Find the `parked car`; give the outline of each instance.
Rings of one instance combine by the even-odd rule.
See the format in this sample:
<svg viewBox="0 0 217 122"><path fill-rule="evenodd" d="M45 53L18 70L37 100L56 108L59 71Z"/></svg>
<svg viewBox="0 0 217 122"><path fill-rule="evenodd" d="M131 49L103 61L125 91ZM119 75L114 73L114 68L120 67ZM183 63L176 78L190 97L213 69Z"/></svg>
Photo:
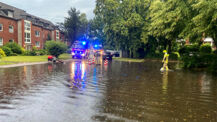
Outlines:
<svg viewBox="0 0 217 122"><path fill-rule="evenodd" d="M105 59L109 60L112 60L113 55L109 52L105 52L103 56L103 60L107 60Z"/></svg>
<svg viewBox="0 0 217 122"><path fill-rule="evenodd" d="M118 52L114 52L113 55L115 57L120 57L120 53Z"/></svg>

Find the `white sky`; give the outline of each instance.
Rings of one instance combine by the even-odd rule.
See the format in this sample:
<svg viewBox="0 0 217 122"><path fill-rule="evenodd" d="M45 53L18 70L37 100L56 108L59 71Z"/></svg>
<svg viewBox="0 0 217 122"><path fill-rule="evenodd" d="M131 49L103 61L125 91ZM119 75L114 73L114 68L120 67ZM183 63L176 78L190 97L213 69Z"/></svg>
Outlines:
<svg viewBox="0 0 217 122"><path fill-rule="evenodd" d="M71 7L75 8L74 7L78 10L83 13L86 13L88 19L90 19L94 17L93 11L95 7L95 0L0 0L0 2L13 6L26 11L28 13L39 17L45 19L52 21L53 23L60 22L64 22L64 17L67 17L68 13L67 13L70 8Z"/></svg>

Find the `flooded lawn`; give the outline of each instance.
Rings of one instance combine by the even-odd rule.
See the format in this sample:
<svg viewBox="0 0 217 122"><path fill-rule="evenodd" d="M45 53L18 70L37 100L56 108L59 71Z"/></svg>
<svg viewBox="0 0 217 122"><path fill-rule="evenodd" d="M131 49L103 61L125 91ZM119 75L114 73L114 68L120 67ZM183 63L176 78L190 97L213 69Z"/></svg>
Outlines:
<svg viewBox="0 0 217 122"><path fill-rule="evenodd" d="M161 64L157 62L133 63L114 61L107 66L99 66L89 65L83 61L69 62L65 64L44 64L31 66L27 66L14 68L0 69L0 122L78 122L83 121L87 122L94 121L134 121L157 122L181 122L185 121L192 122L217 122L217 77L208 74L204 72L196 72L181 70L176 70L162 73L159 71Z"/></svg>

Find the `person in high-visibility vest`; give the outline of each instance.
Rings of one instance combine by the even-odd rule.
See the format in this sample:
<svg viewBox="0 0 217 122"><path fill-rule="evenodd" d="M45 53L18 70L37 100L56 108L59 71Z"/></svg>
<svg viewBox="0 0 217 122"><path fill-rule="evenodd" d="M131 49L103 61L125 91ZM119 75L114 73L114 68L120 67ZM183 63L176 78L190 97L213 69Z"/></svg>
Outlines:
<svg viewBox="0 0 217 122"><path fill-rule="evenodd" d="M161 71L168 71L170 69L168 67L169 55L165 49L164 52L163 50L164 56L162 62L163 64L164 62L162 69L161 67Z"/></svg>

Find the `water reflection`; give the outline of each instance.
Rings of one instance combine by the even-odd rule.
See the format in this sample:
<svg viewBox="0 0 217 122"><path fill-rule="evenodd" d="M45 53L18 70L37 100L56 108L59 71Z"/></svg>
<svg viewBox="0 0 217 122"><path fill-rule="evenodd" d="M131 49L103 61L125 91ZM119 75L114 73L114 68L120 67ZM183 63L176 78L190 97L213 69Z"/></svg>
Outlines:
<svg viewBox="0 0 217 122"><path fill-rule="evenodd" d="M69 82L70 84L70 88L74 88L85 89L86 85L86 62L84 61L80 62L72 62L71 65L71 73Z"/></svg>
<svg viewBox="0 0 217 122"><path fill-rule="evenodd" d="M195 72L178 70L173 72L165 72L161 74L159 70L161 67L160 63L152 62L139 63L111 62L107 66L101 65L89 65L82 61L77 61L75 62L69 62L65 64L49 64L29 66L5 69L0 69L0 121L4 122L29 121L40 121L44 122L57 121L71 122L72 121L151 121L158 122L163 121L167 122L184 121L194 122L201 121L217 122L217 77L208 74L203 72Z"/></svg>
<svg viewBox="0 0 217 122"><path fill-rule="evenodd" d="M163 83L162 84L162 88L163 94L167 94L168 84L168 71L161 73L163 74L162 79Z"/></svg>

